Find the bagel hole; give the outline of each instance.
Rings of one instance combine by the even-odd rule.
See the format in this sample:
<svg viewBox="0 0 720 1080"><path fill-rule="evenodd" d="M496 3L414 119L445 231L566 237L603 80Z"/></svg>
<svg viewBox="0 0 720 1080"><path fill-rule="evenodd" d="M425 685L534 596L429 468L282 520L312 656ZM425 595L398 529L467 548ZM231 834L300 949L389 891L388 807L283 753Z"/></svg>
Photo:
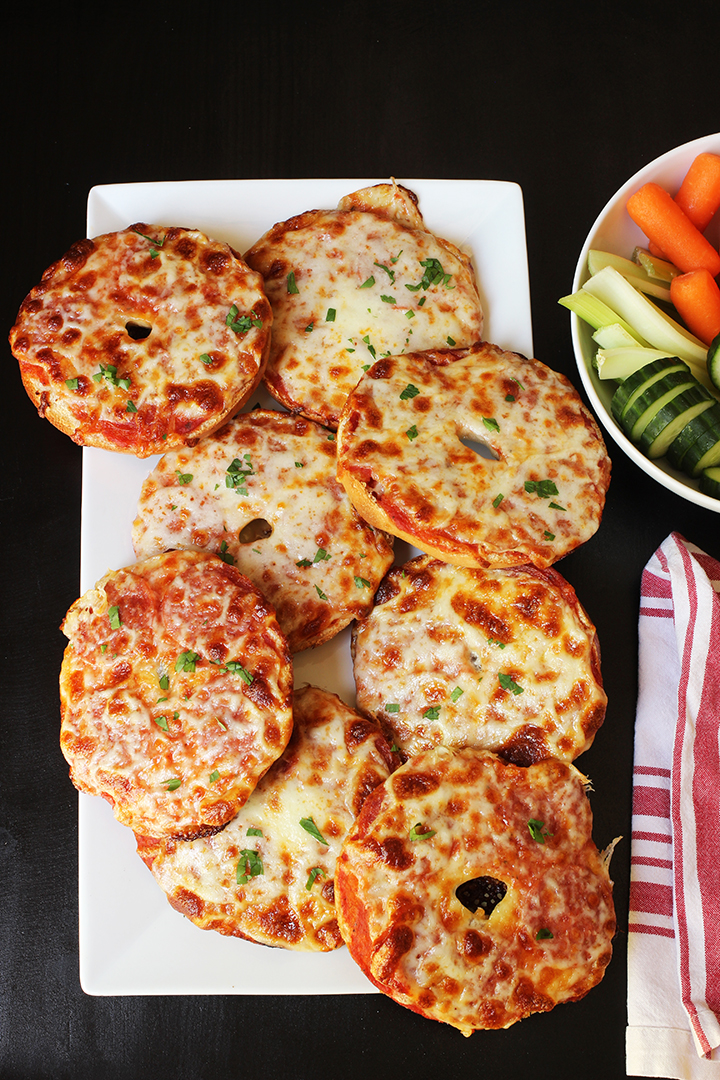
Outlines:
<svg viewBox="0 0 720 1080"><path fill-rule="evenodd" d="M500 880L491 876L481 876L466 881L457 887L455 894L460 903L474 914L481 908L487 918L508 892L506 884Z"/></svg>
<svg viewBox="0 0 720 1080"><path fill-rule="evenodd" d="M267 520L261 518L257 518L248 523L239 531L238 538L239 542L243 544L250 544L269 537L273 533L273 528Z"/></svg>
<svg viewBox="0 0 720 1080"><path fill-rule="evenodd" d="M134 340L141 340L149 336L152 328L149 324L132 321L128 321L125 325L126 332Z"/></svg>
<svg viewBox="0 0 720 1080"><path fill-rule="evenodd" d="M486 460L499 460L498 455L494 453L491 447L468 436L461 436L460 441L463 445L474 452L480 457Z"/></svg>

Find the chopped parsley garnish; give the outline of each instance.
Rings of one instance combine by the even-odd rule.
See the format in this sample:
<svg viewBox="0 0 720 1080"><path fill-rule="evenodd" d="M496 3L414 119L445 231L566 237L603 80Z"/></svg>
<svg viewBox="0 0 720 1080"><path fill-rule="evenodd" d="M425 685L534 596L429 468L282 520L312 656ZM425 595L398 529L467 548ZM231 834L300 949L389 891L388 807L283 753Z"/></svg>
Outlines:
<svg viewBox="0 0 720 1080"><path fill-rule="evenodd" d="M440 706L436 706L432 707L428 707L422 711L422 716L425 718L431 720L436 720L439 718L440 710Z"/></svg>
<svg viewBox="0 0 720 1080"><path fill-rule="evenodd" d="M553 933L547 928L540 928L536 935L536 940L541 941L539 940L553 939L554 937Z"/></svg>
<svg viewBox="0 0 720 1080"><path fill-rule="evenodd" d="M413 424L405 433L409 440L412 441L418 437L417 427Z"/></svg>
<svg viewBox="0 0 720 1080"><path fill-rule="evenodd" d="M240 857L236 871L236 882L241 885L245 884L253 877L265 874L263 864L256 850L252 849L243 849L240 853Z"/></svg>
<svg viewBox="0 0 720 1080"><path fill-rule="evenodd" d="M377 355L375 347L371 344L369 339L369 335L365 335L362 339L366 345L370 353L375 360Z"/></svg>
<svg viewBox="0 0 720 1080"><path fill-rule="evenodd" d="M498 673L498 678L500 685L504 690L512 692L516 696L524 692L523 688L513 680L512 676L506 673Z"/></svg>
<svg viewBox="0 0 720 1080"><path fill-rule="evenodd" d="M460 687L455 687L450 696L451 697L451 701L456 702L464 692Z"/></svg>
<svg viewBox="0 0 720 1080"><path fill-rule="evenodd" d="M299 823L311 836L326 846L329 846L328 841L325 839L315 823L312 817L302 818Z"/></svg>
<svg viewBox="0 0 720 1080"><path fill-rule="evenodd" d="M388 266L377 261L373 263L388 274L391 284L394 284L395 276L395 271L388 268ZM395 260L391 260L392 262L397 261Z"/></svg>
<svg viewBox="0 0 720 1080"><path fill-rule="evenodd" d="M401 393L400 396L400 400L407 400L411 399L420 394L419 389L412 384L409 383Z"/></svg>
<svg viewBox="0 0 720 1080"><path fill-rule="evenodd" d="M312 322L305 327L305 332L308 333L312 332L314 328L314 323Z"/></svg>
<svg viewBox="0 0 720 1080"><path fill-rule="evenodd" d="M225 482L226 488L234 488L239 494L247 496L247 478L255 474L251 461L251 454L245 453L242 462L238 457L233 460L226 470Z"/></svg>
<svg viewBox="0 0 720 1080"><path fill-rule="evenodd" d="M208 353L200 354L199 358L202 363L206 365L209 365L213 362L211 357Z"/></svg>
<svg viewBox="0 0 720 1080"><path fill-rule="evenodd" d="M334 322L336 317L336 309L330 307L327 311L325 319L326 322Z"/></svg>
<svg viewBox="0 0 720 1080"><path fill-rule="evenodd" d="M159 254L159 249L163 247L166 237L165 235L160 242L134 228L133 231L137 234L150 242L152 246L150 250L151 258L156 258Z"/></svg>
<svg viewBox="0 0 720 1080"><path fill-rule="evenodd" d="M196 669L196 665L201 656L192 650L188 650L181 653L178 657L175 663L175 672L181 672L194 673Z"/></svg>
<svg viewBox="0 0 720 1080"><path fill-rule="evenodd" d="M302 468L304 467L304 463L303 462L295 461L295 463L294 463L296 468Z"/></svg>
<svg viewBox="0 0 720 1080"><path fill-rule="evenodd" d="M254 680L254 676L238 661L229 661L224 665L224 669L233 674L239 675L248 685L252 684Z"/></svg>
<svg viewBox="0 0 720 1080"><path fill-rule="evenodd" d="M174 470L178 478L178 483L181 485L186 485L190 483L193 478L193 474L189 473L183 473L179 470Z"/></svg>
<svg viewBox="0 0 720 1080"><path fill-rule="evenodd" d="M411 310L407 310L409 311L406 311L406 317L407 319L411 319L415 317L415 312Z"/></svg>
<svg viewBox="0 0 720 1080"><path fill-rule="evenodd" d="M536 493L541 498L549 498L554 495L558 495L558 490L555 484L552 480L547 479L545 480L534 481L530 480L524 482L524 490L529 493Z"/></svg>
<svg viewBox="0 0 720 1080"><path fill-rule="evenodd" d="M543 539L548 540L546 541L551 541L555 539L555 534L550 532L546 529L543 534Z"/></svg>
<svg viewBox="0 0 720 1080"><path fill-rule="evenodd" d="M313 562L314 563L325 561L329 561L332 557L327 551L327 550L321 547L317 551L314 557Z"/></svg>
<svg viewBox="0 0 720 1080"><path fill-rule="evenodd" d="M65 384L69 390L77 390L79 385L79 381L78 376L74 378L66 379Z"/></svg>
<svg viewBox="0 0 720 1080"><path fill-rule="evenodd" d="M262 830L258 828L254 827L248 827L246 835L249 836L257 836L262 837L263 835Z"/></svg>
<svg viewBox="0 0 720 1080"><path fill-rule="evenodd" d="M323 877L327 877L327 873L320 867L313 867L310 871L305 887L307 891L311 891L313 885L318 876L322 875Z"/></svg>
<svg viewBox="0 0 720 1080"><path fill-rule="evenodd" d="M122 623L119 611L119 607L116 605L108 608L108 616L111 628L116 630L121 627Z"/></svg>
<svg viewBox="0 0 720 1080"><path fill-rule="evenodd" d="M389 703L384 706L384 708L387 713L399 713L400 708L399 704L395 703Z"/></svg>
<svg viewBox="0 0 720 1080"><path fill-rule="evenodd" d="M396 299L390 295L381 294L380 300L384 302L391 304L396 304Z"/></svg>
<svg viewBox="0 0 720 1080"><path fill-rule="evenodd" d="M131 413L137 413L137 408L132 400L128 400L126 406L126 412Z"/></svg>
<svg viewBox="0 0 720 1080"><path fill-rule="evenodd" d="M220 778L220 773L216 768L209 776L209 782L212 784L216 783Z"/></svg>
<svg viewBox="0 0 720 1080"><path fill-rule="evenodd" d="M104 378L110 385L129 390L132 381L127 377L117 378L117 368L115 365L99 363L100 370L92 376L93 380L99 383Z"/></svg>
<svg viewBox="0 0 720 1080"><path fill-rule="evenodd" d="M217 554L220 559L229 565L234 566L235 564L235 558L228 550L227 542L224 539L221 543L220 548Z"/></svg>
<svg viewBox="0 0 720 1080"><path fill-rule="evenodd" d="M225 321L227 326L236 334L243 334L250 330L252 326L260 328L263 324L261 319L258 319L254 311L248 316L239 316L239 310L237 305L233 304L228 313Z"/></svg>
<svg viewBox="0 0 720 1080"><path fill-rule="evenodd" d="M158 681L160 689L165 690L169 689L169 678L166 673L160 676Z"/></svg>
<svg viewBox="0 0 720 1080"><path fill-rule="evenodd" d="M372 588L371 583L367 580L359 576L354 576L354 582L357 588Z"/></svg>
<svg viewBox="0 0 720 1080"><path fill-rule="evenodd" d="M554 502L550 502L549 505L550 508L566 512L566 508Z"/></svg>
<svg viewBox="0 0 720 1080"><path fill-rule="evenodd" d="M497 495L492 504L494 508L498 508L505 496L501 493Z"/></svg>
<svg viewBox="0 0 720 1080"><path fill-rule="evenodd" d="M499 648L503 649L506 647L506 643L502 642L501 640L490 637L487 637L488 644L497 646Z"/></svg>
<svg viewBox="0 0 720 1080"><path fill-rule="evenodd" d="M315 589L318 595L321 600L328 601L327 595L320 589L318 585L314 585Z"/></svg>
<svg viewBox="0 0 720 1080"><path fill-rule="evenodd" d="M311 560L304 558L296 562L296 566L301 567L311 567L313 564Z"/></svg>
<svg viewBox="0 0 720 1080"><path fill-rule="evenodd" d="M296 283L295 275L295 271L290 271L287 276L287 294L299 294L299 290Z"/></svg>
<svg viewBox="0 0 720 1080"><path fill-rule="evenodd" d="M401 254L404 249L401 249L396 256L392 257L391 256L391 261L394 265L399 259Z"/></svg>
<svg viewBox="0 0 720 1080"><path fill-rule="evenodd" d="M441 264L438 259L432 258L420 261L420 265L424 268L424 273L420 282L416 285L406 285L406 288L411 291L426 290L434 285L443 285L446 287L455 288L449 285L452 275L445 273Z"/></svg>
<svg viewBox="0 0 720 1080"><path fill-rule="evenodd" d="M360 288L365 288L372 287L375 283L375 279L372 275L366 279L360 286Z"/></svg>
<svg viewBox="0 0 720 1080"><path fill-rule="evenodd" d="M456 341L451 337L448 335L447 339L447 343L450 347L454 347L456 345Z"/></svg>
<svg viewBox="0 0 720 1080"><path fill-rule="evenodd" d="M489 430L499 432L500 428L496 418L486 417L481 418L485 427Z"/></svg>
<svg viewBox="0 0 720 1080"><path fill-rule="evenodd" d="M182 781L179 777L173 777L161 782L166 786L168 791L174 791L180 786Z"/></svg>
<svg viewBox="0 0 720 1080"><path fill-rule="evenodd" d="M516 399L514 395L510 394L507 394L504 400L509 403L513 403Z"/></svg>
<svg viewBox="0 0 720 1080"><path fill-rule="evenodd" d="M412 842L429 839L436 834L436 830L431 829L429 826L425 826L422 822L417 822L411 829L408 835L409 840Z"/></svg>
<svg viewBox="0 0 720 1080"><path fill-rule="evenodd" d="M531 836L534 841L544 844L546 839L547 838L552 836L554 834L548 832L545 826L545 823L536 819L529 819L528 824L528 828Z"/></svg>
<svg viewBox="0 0 720 1080"><path fill-rule="evenodd" d="M167 719L165 715L162 715L154 719L154 723L165 732L168 732L169 730Z"/></svg>

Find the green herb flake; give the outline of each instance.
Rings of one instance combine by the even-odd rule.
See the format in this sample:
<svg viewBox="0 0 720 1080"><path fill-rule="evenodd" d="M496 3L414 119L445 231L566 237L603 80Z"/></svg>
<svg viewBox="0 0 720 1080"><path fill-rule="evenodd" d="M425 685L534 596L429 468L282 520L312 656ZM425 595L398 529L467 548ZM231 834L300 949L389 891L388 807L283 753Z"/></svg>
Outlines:
<svg viewBox="0 0 720 1080"><path fill-rule="evenodd" d="M336 309L332 308L328 308L325 318L325 322L334 322L336 317Z"/></svg>
<svg viewBox="0 0 720 1080"><path fill-rule="evenodd" d="M391 258L391 263L396 264L399 259L401 254L404 249L401 249L396 256L392 257Z"/></svg>
<svg viewBox="0 0 720 1080"><path fill-rule="evenodd" d="M390 304L396 304L396 299L390 295L381 294L380 300L384 302Z"/></svg>
<svg viewBox="0 0 720 1080"><path fill-rule="evenodd" d="M295 271L290 271L287 276L287 294L299 294L299 290L296 283L295 275Z"/></svg>
<svg viewBox="0 0 720 1080"><path fill-rule="evenodd" d="M454 347L456 345L456 341L451 337L448 335L447 339L447 343L450 347Z"/></svg>
<svg viewBox="0 0 720 1080"><path fill-rule="evenodd" d="M176 475L178 479L178 482L181 486L189 484L193 479L193 474L189 473L182 473L181 470L175 470Z"/></svg>
<svg viewBox="0 0 720 1080"><path fill-rule="evenodd" d="M65 380L65 384L67 388L74 391L78 389L79 384L79 380L76 376L75 378L70 378Z"/></svg>
<svg viewBox="0 0 720 1080"><path fill-rule="evenodd" d="M169 730L167 719L165 715L162 715L156 718L153 718L155 724L165 732L168 732Z"/></svg>
<svg viewBox="0 0 720 1080"><path fill-rule="evenodd" d="M190 649L181 653L178 657L175 663L175 671L178 672L194 673L196 669L196 664L200 659L200 655Z"/></svg>
<svg viewBox="0 0 720 1080"><path fill-rule="evenodd" d="M226 317L225 323L233 332L239 335L247 332L254 326L259 328L262 327L262 320L257 317L253 310L250 316L240 316L238 306L233 303Z"/></svg>
<svg viewBox="0 0 720 1080"><path fill-rule="evenodd" d="M321 547L317 551L313 559L313 563L317 563L325 561L329 561L332 557L327 551L327 550Z"/></svg>
<svg viewBox="0 0 720 1080"><path fill-rule="evenodd" d="M424 273L420 282L416 285L405 285L411 291L426 290L434 285L443 285L447 288L455 288L449 285L452 275L445 273L441 264L438 259L432 258L420 261L420 265L424 268Z"/></svg>
<svg viewBox="0 0 720 1080"><path fill-rule="evenodd" d="M104 378L109 385L129 390L132 381L127 377L118 378L116 365L99 363L99 371L92 375L93 380L99 383Z"/></svg>
<svg viewBox="0 0 720 1080"><path fill-rule="evenodd" d="M373 264L383 270L389 277L391 284L394 284L395 278L395 271L388 268L388 266L377 261ZM397 261L395 260L391 260L392 262Z"/></svg>
<svg viewBox="0 0 720 1080"><path fill-rule="evenodd" d="M527 493L536 493L539 498L549 498L554 495L558 495L558 490L555 484L552 480L547 479L545 480L534 481L530 480L524 482L524 488Z"/></svg>
<svg viewBox="0 0 720 1080"><path fill-rule="evenodd" d="M418 305L416 306L420 307L424 306L425 303L427 298L424 296L418 300Z"/></svg>
<svg viewBox="0 0 720 1080"><path fill-rule="evenodd" d="M238 661L228 661L224 666L225 670L232 674L239 675L247 685L251 685L254 680L254 676Z"/></svg>
<svg viewBox="0 0 720 1080"><path fill-rule="evenodd" d="M101 653L103 654L106 652L107 648L107 643L103 643L101 646Z"/></svg>
<svg viewBox="0 0 720 1080"><path fill-rule="evenodd" d="M546 838L552 837L553 834L548 832L545 826L545 823L536 819L529 819L528 824L528 829L533 840L544 845Z"/></svg>
<svg viewBox="0 0 720 1080"><path fill-rule="evenodd" d="M428 839L437 834L435 830L431 829L429 826L425 826L422 822L417 822L411 829L408 835L409 841L414 842Z"/></svg>
<svg viewBox="0 0 720 1080"><path fill-rule="evenodd" d="M235 565L235 558L228 550L227 542L224 539L221 543L218 553L218 557L227 564L233 566Z"/></svg>
<svg viewBox="0 0 720 1080"><path fill-rule="evenodd" d="M296 566L301 567L311 567L313 564L311 560L304 558L296 562Z"/></svg>
<svg viewBox="0 0 720 1080"><path fill-rule="evenodd" d="M212 357L208 353L204 353L199 356L199 360L205 365L210 365L212 362Z"/></svg>
<svg viewBox="0 0 720 1080"><path fill-rule="evenodd" d="M168 779L161 782L165 787L169 791L173 791L180 787L182 780L178 777L173 777Z"/></svg>
<svg viewBox="0 0 720 1080"><path fill-rule="evenodd" d="M246 834L248 836L255 836L262 837L263 835L262 830L256 827L248 827Z"/></svg>
<svg viewBox="0 0 720 1080"><path fill-rule="evenodd" d="M492 502L493 507L497 509L500 505L504 498L504 495L500 492Z"/></svg>
<svg viewBox="0 0 720 1080"><path fill-rule="evenodd" d="M413 384L409 383L401 393L400 396L400 400L407 400L411 399L420 394L419 389L415 386Z"/></svg>
<svg viewBox="0 0 720 1080"><path fill-rule="evenodd" d="M126 406L126 413L137 413L137 408L132 400L128 400Z"/></svg>
<svg viewBox="0 0 720 1080"><path fill-rule="evenodd" d="M545 530L543 534L543 539L549 542L555 540L555 534Z"/></svg>
<svg viewBox="0 0 720 1080"><path fill-rule="evenodd" d="M501 649L504 649L507 644L497 639L490 637L487 640L488 644L496 646Z"/></svg>
<svg viewBox="0 0 720 1080"><path fill-rule="evenodd" d="M406 317L407 319L411 319L415 317L415 313L413 310L410 310L406 311Z"/></svg>
<svg viewBox="0 0 720 1080"><path fill-rule="evenodd" d="M464 692L460 687L455 687L450 695L451 701L455 702L461 697Z"/></svg>
<svg viewBox="0 0 720 1080"><path fill-rule="evenodd" d="M399 713L400 707L398 703L389 703L385 704L384 708L387 713Z"/></svg>
<svg viewBox="0 0 720 1080"><path fill-rule="evenodd" d="M161 241L154 240L153 238L141 232L135 228L132 229L136 234L149 241L151 245L150 253L152 260L158 257L160 253L159 249L163 247L166 237L164 235Z"/></svg>
<svg viewBox="0 0 720 1080"><path fill-rule="evenodd" d="M412 441L418 437L418 432L417 427L414 425L405 432L405 433L409 440Z"/></svg>
<svg viewBox="0 0 720 1080"><path fill-rule="evenodd" d="M535 937L537 941L543 940L554 939L554 934L547 928L540 928L537 933Z"/></svg>
<svg viewBox="0 0 720 1080"><path fill-rule="evenodd" d="M305 332L308 333L312 332L314 328L314 323L312 322L305 327Z"/></svg>
<svg viewBox="0 0 720 1080"><path fill-rule="evenodd" d="M108 616L111 628L115 630L120 629L122 622L119 611L119 607L116 605L108 608Z"/></svg>
<svg viewBox="0 0 720 1080"><path fill-rule="evenodd" d="M235 458L227 468L225 478L225 487L235 489L240 495L248 496L247 483L247 478L256 475L252 465L250 453L243 454L243 459Z"/></svg>
<svg viewBox="0 0 720 1080"><path fill-rule="evenodd" d="M328 841L325 839L315 823L312 817L302 818L299 823L304 830L306 831L318 841L326 846L329 846Z"/></svg>
<svg viewBox="0 0 720 1080"><path fill-rule="evenodd" d="M506 673L498 673L498 678L500 685L504 690L512 692L516 696L524 692L523 688L513 680L512 676Z"/></svg>
<svg viewBox="0 0 720 1080"><path fill-rule="evenodd" d="M263 864L256 850L252 849L244 849L240 851L240 856L236 871L236 880L237 884L242 885L246 884L252 877L264 875L264 869Z"/></svg>
<svg viewBox="0 0 720 1080"><path fill-rule="evenodd" d="M432 706L425 708L422 712L422 716L429 720L438 720L440 713L440 706Z"/></svg>
<svg viewBox="0 0 720 1080"><path fill-rule="evenodd" d="M304 467L304 463L303 462L295 461L294 463L296 468L302 468Z"/></svg>
<svg viewBox="0 0 720 1080"><path fill-rule="evenodd" d="M500 431L499 424L495 418L487 417L482 418L484 426L489 430L493 431L498 432Z"/></svg>
<svg viewBox="0 0 720 1080"><path fill-rule="evenodd" d="M354 576L354 582L357 588L372 588L371 583L367 580L359 576Z"/></svg>
<svg viewBox="0 0 720 1080"><path fill-rule="evenodd" d="M320 867L313 867L310 871L305 887L307 891L311 891L312 887L318 876L327 877L327 873Z"/></svg>
<svg viewBox="0 0 720 1080"><path fill-rule="evenodd" d="M216 783L220 778L220 773L216 768L209 776L209 782L212 784Z"/></svg>
<svg viewBox="0 0 720 1080"><path fill-rule="evenodd" d="M516 400L515 396L511 394L507 394L504 400L509 403L512 403L516 401Z"/></svg>
<svg viewBox="0 0 720 1080"><path fill-rule="evenodd" d="M375 279L372 275L366 279L359 287L362 288L367 288L372 287L375 283Z"/></svg>
<svg viewBox="0 0 720 1080"><path fill-rule="evenodd" d="M336 436L334 432L330 432L327 437L327 441L335 442L336 438Z"/></svg>
<svg viewBox="0 0 720 1080"><path fill-rule="evenodd" d="M169 678L165 673L158 679L160 689L164 691L168 690L169 686Z"/></svg>
<svg viewBox="0 0 720 1080"><path fill-rule="evenodd" d="M327 595L320 589L318 585L314 585L315 589L318 595L321 600L328 601Z"/></svg>
<svg viewBox="0 0 720 1080"><path fill-rule="evenodd" d="M566 508L554 502L550 502L549 505L550 508L561 511L566 512Z"/></svg>

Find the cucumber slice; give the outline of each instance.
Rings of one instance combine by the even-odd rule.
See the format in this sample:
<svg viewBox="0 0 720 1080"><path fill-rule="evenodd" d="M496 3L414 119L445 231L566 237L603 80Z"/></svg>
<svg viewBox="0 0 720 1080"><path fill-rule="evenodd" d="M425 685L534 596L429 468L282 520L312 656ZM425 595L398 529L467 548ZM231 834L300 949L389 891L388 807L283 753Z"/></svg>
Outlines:
<svg viewBox="0 0 720 1080"><path fill-rule="evenodd" d="M686 390L697 384L692 376L685 377L680 373L672 373L649 388L628 408L622 418L621 423L626 433L633 442L638 443L643 432L652 419L671 402Z"/></svg>
<svg viewBox="0 0 720 1080"><path fill-rule="evenodd" d="M708 350L707 357L707 369L709 377L714 387L720 389L720 333L713 340Z"/></svg>
<svg viewBox="0 0 720 1080"><path fill-rule="evenodd" d="M700 477L699 486L702 492L715 498L720 500L720 467L714 466L705 470Z"/></svg>
<svg viewBox="0 0 720 1080"><path fill-rule="evenodd" d="M653 459L663 456L678 434L695 418L709 409L713 403L713 399L703 386L696 384L681 393L656 413L646 426L639 439L639 447L649 458Z"/></svg>
<svg viewBox="0 0 720 1080"><path fill-rule="evenodd" d="M621 385L617 388L611 400L611 411L614 418L619 422L627 407L632 404L642 392L667 374L680 371L689 373L689 367L676 357L664 357L651 361L625 379Z"/></svg>
<svg viewBox="0 0 720 1080"><path fill-rule="evenodd" d="M720 432L713 436L701 437L693 445L686 454L683 460L683 470L694 478L699 477L706 469L720 464ZM700 452L707 445L704 453L699 456ZM710 444L714 437L714 442Z"/></svg>
<svg viewBox="0 0 720 1080"><path fill-rule="evenodd" d="M686 426L676 437L668 448L666 457L672 466L678 469L684 468L684 459L687 452L701 436L720 437L720 404L714 403L712 407L689 422Z"/></svg>

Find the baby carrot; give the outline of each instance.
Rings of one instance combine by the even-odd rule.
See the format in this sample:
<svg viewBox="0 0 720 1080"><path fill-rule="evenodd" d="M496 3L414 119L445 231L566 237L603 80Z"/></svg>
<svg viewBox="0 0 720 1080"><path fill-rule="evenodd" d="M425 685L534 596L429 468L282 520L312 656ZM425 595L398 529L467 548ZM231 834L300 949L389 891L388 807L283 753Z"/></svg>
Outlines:
<svg viewBox="0 0 720 1080"><path fill-rule="evenodd" d="M678 312L690 331L708 346L720 332L720 289L707 269L699 269L674 277L670 284L671 299Z"/></svg>
<svg viewBox="0 0 720 1080"><path fill-rule="evenodd" d="M627 200L627 209L631 217L650 240L664 252L666 258L684 272L705 267L714 278L720 273L720 255L697 229L669 194L656 183L648 182Z"/></svg>
<svg viewBox="0 0 720 1080"><path fill-rule="evenodd" d="M720 155L706 152L698 155L692 163L675 197L676 202L690 219L699 231L703 232L720 206Z"/></svg>

